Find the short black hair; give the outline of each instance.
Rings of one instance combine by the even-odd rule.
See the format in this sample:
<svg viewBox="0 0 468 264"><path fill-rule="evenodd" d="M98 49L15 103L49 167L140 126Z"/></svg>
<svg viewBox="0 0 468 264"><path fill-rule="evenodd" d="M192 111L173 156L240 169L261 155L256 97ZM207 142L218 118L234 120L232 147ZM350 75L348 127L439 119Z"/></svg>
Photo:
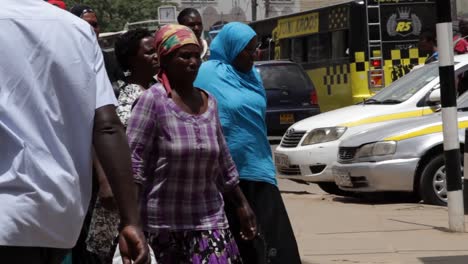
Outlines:
<svg viewBox="0 0 468 264"><path fill-rule="evenodd" d="M71 13L79 17L81 17L86 13L95 13L95 12L91 7L84 5L74 5L70 10Z"/></svg>
<svg viewBox="0 0 468 264"><path fill-rule="evenodd" d="M177 18L177 20L179 24L183 24L185 16L186 17L192 15L201 16L198 10L193 8L184 8L179 14Z"/></svg>
<svg viewBox="0 0 468 264"><path fill-rule="evenodd" d="M131 70L129 63L129 57L134 56L138 53L140 42L143 38L150 37L153 35L145 28L138 28L136 29L130 30L119 36L115 43L114 48L114 52L117 60L122 70L125 71Z"/></svg>

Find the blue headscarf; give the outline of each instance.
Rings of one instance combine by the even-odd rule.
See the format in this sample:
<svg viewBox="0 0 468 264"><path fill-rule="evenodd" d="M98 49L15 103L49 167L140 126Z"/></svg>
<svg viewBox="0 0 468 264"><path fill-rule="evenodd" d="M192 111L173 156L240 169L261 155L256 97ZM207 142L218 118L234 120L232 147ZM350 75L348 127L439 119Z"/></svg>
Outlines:
<svg viewBox="0 0 468 264"><path fill-rule="evenodd" d="M208 62L204 63L203 68L209 69L215 76L210 74L209 81L212 82L218 78L223 79L223 84L226 80L233 86L241 85L255 89L259 89L263 90L263 85L261 79L257 70L253 67L251 71L244 73L236 70L232 64L240 52L242 52L251 40L256 36L256 32L248 25L238 22L231 22L223 27L223 28L211 43L210 48L211 54Z"/></svg>
<svg viewBox="0 0 468 264"><path fill-rule="evenodd" d="M206 90L217 99L219 114L224 133L229 149L240 175L240 179L271 183L276 185L275 171L272 160L271 149L267 138L265 121L266 103L266 94L259 73L254 67L248 72L242 72L235 69L233 63L236 58L256 35L255 31L247 25L237 22L233 22L224 26L212 42L210 47L211 53L209 61L203 63L199 70L197 78L194 84L195 86Z"/></svg>

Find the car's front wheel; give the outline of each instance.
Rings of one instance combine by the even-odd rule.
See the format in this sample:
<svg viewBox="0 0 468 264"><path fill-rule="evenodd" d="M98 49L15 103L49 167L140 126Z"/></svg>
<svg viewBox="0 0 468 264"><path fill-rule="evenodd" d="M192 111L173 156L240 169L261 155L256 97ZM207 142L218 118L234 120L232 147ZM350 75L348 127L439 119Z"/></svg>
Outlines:
<svg viewBox="0 0 468 264"><path fill-rule="evenodd" d="M444 157L443 154L439 154L431 159L427 164L423 170L421 176L420 183L419 192L424 202L429 204L440 205L444 206L447 205L447 192L446 177Z"/></svg>
<svg viewBox="0 0 468 264"><path fill-rule="evenodd" d="M354 192L345 191L340 189L339 188L334 182L322 182L316 184L324 191L330 194L341 196L353 196Z"/></svg>

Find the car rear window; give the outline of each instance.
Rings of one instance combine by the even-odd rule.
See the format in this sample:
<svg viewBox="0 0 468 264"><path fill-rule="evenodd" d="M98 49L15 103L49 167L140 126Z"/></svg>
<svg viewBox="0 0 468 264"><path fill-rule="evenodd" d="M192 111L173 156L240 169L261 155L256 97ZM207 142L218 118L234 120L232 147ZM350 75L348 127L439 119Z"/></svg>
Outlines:
<svg viewBox="0 0 468 264"><path fill-rule="evenodd" d="M256 66L262 78L265 89L271 89L294 90L303 89L310 90L312 89L312 85L310 81L302 69L298 65L290 64L268 64Z"/></svg>

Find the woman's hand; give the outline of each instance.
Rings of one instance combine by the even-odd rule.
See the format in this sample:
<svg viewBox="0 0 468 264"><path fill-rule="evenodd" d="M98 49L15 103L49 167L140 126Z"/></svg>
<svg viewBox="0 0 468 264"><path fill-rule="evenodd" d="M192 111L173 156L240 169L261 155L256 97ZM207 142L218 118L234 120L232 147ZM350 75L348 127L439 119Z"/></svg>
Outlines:
<svg viewBox="0 0 468 264"><path fill-rule="evenodd" d="M136 226L131 225L127 225L121 230L119 238L119 247L122 258L123 264L131 264L129 263L138 264L145 264L150 263L150 257L148 245L144 236L140 228Z"/></svg>
<svg viewBox="0 0 468 264"><path fill-rule="evenodd" d="M237 208L237 213L238 215L241 228L240 235L242 239L246 240L250 240L254 239L257 235L257 230L256 217L248 203L244 203L242 206Z"/></svg>
<svg viewBox="0 0 468 264"><path fill-rule="evenodd" d="M256 221L256 217L247 200L241 190L239 186L237 185L229 191L224 193L224 197L227 199L235 206L241 228L240 233L241 238L245 240L251 240L255 238L258 234Z"/></svg>

